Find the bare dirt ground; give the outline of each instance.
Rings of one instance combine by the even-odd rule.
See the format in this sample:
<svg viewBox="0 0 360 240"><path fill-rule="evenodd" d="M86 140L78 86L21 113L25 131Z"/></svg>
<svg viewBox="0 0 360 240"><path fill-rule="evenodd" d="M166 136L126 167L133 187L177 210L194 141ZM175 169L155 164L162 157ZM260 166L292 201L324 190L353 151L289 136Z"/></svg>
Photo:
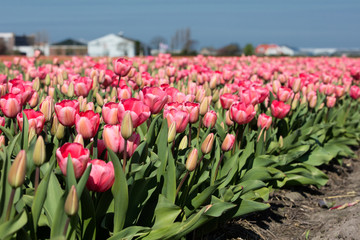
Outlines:
<svg viewBox="0 0 360 240"><path fill-rule="evenodd" d="M305 187L297 187L279 190L273 193L269 201L271 206L268 210L251 215L241 219L234 220L225 224L216 231L203 239L212 240L221 240L225 239L238 240L258 240L262 239L266 240L275 239L279 240L298 239L312 239L316 240L323 239L360 239L360 162L359 157L356 159L351 159L345 160L342 166L335 164L335 163L322 169L329 177L328 183L320 189L311 186ZM332 210L321 205L325 202L331 206L340 207Z"/></svg>

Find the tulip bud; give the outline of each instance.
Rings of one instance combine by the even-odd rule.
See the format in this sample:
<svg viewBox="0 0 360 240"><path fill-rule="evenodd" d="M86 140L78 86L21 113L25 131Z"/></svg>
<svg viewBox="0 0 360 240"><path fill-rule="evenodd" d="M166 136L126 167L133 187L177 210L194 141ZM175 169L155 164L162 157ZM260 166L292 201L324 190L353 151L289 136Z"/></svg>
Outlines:
<svg viewBox="0 0 360 240"><path fill-rule="evenodd" d="M112 90L110 96L112 98L117 96L117 92L116 88L112 88Z"/></svg>
<svg viewBox="0 0 360 240"><path fill-rule="evenodd" d="M292 88L292 89L294 93L298 93L300 90L301 84L301 80L300 78L296 78L293 83Z"/></svg>
<svg viewBox="0 0 360 240"><path fill-rule="evenodd" d="M37 76L33 81L33 83L32 87L35 91L39 91L40 87L40 80Z"/></svg>
<svg viewBox="0 0 360 240"><path fill-rule="evenodd" d="M64 208L65 212L68 216L73 216L77 213L78 209L78 198L76 189L74 185L73 185L70 190L66 199Z"/></svg>
<svg viewBox="0 0 360 240"><path fill-rule="evenodd" d="M96 113L101 113L102 112L102 108L99 106L97 106L95 110Z"/></svg>
<svg viewBox="0 0 360 240"><path fill-rule="evenodd" d="M84 148L84 140L81 134L77 134L74 140L74 143L80 143Z"/></svg>
<svg viewBox="0 0 360 240"><path fill-rule="evenodd" d="M72 82L71 81L68 87L68 89L67 96L71 98L72 97L74 96L74 83Z"/></svg>
<svg viewBox="0 0 360 240"><path fill-rule="evenodd" d="M45 85L48 86L50 85L51 81L49 74L47 74L45 78Z"/></svg>
<svg viewBox="0 0 360 240"><path fill-rule="evenodd" d="M5 136L4 135L0 135L0 147L5 146Z"/></svg>
<svg viewBox="0 0 360 240"><path fill-rule="evenodd" d="M205 139L202 144L201 146L201 150L204 155L210 153L212 149L214 141L215 137L214 139L214 134L212 133L210 133Z"/></svg>
<svg viewBox="0 0 360 240"><path fill-rule="evenodd" d="M63 138L65 134L65 129L64 125L63 125L59 123L58 127L57 128L56 133L55 135L58 140L59 138L59 140Z"/></svg>
<svg viewBox="0 0 360 240"><path fill-rule="evenodd" d="M37 140L35 144L33 155L33 159L34 163L36 166L40 166L45 162L46 156L45 145L43 137L40 135Z"/></svg>
<svg viewBox="0 0 360 240"><path fill-rule="evenodd" d="M170 126L169 130L168 131L168 143L169 143L173 142L176 136L176 123L177 122L173 121Z"/></svg>
<svg viewBox="0 0 360 240"><path fill-rule="evenodd" d="M212 90L216 88L217 84L217 78L215 74L211 79L210 82L209 87L210 85L210 89L212 89Z"/></svg>
<svg viewBox="0 0 360 240"><path fill-rule="evenodd" d="M211 96L211 89L207 86L205 90L205 95L206 97Z"/></svg>
<svg viewBox="0 0 360 240"><path fill-rule="evenodd" d="M181 150L185 149L188 145L188 139L186 135L182 138L182 139L179 145L179 150Z"/></svg>
<svg viewBox="0 0 360 240"><path fill-rule="evenodd" d="M59 122L56 116L56 114L53 119L51 129L50 131L52 135L55 135L59 124Z"/></svg>
<svg viewBox="0 0 360 240"><path fill-rule="evenodd" d="M13 188L17 188L21 186L24 183L26 170L26 154L25 150L21 150L17 155L13 163L10 168L10 169L8 173L8 181L11 187Z"/></svg>
<svg viewBox="0 0 360 240"><path fill-rule="evenodd" d="M198 158L198 152L196 148L194 148L190 153L187 159L186 164L186 169L190 172L194 171L196 167Z"/></svg>
<svg viewBox="0 0 360 240"><path fill-rule="evenodd" d="M235 141L235 136L231 134L227 134L221 146L222 151L226 152L232 149L234 145Z"/></svg>
<svg viewBox="0 0 360 240"><path fill-rule="evenodd" d="M57 81L60 86L62 86L64 83L64 79L62 74L57 74Z"/></svg>
<svg viewBox="0 0 360 240"><path fill-rule="evenodd" d="M202 116L205 115L208 110L208 107L209 103L207 98L204 98L201 103L199 109L200 116L201 114Z"/></svg>
<svg viewBox="0 0 360 240"><path fill-rule="evenodd" d="M101 97L99 93L96 93L96 101L98 105L102 107L104 103L104 101L102 97Z"/></svg>
<svg viewBox="0 0 360 240"><path fill-rule="evenodd" d="M233 120L232 122L230 111L228 111L230 110L226 111L226 124L229 126L235 125L234 124Z"/></svg>
<svg viewBox="0 0 360 240"><path fill-rule="evenodd" d="M28 138L28 143L30 143L33 138L37 135L35 129L36 128L31 128L29 129Z"/></svg>
<svg viewBox="0 0 360 240"><path fill-rule="evenodd" d="M279 145L281 149L284 145L283 137L281 135L279 138Z"/></svg>
<svg viewBox="0 0 360 240"><path fill-rule="evenodd" d="M215 102L219 100L219 90L217 89L215 90L214 91L212 97L212 102Z"/></svg>
<svg viewBox="0 0 360 240"><path fill-rule="evenodd" d="M121 125L121 133L122 137L126 140L130 138L133 133L133 124L130 111L126 111L126 113L124 115Z"/></svg>

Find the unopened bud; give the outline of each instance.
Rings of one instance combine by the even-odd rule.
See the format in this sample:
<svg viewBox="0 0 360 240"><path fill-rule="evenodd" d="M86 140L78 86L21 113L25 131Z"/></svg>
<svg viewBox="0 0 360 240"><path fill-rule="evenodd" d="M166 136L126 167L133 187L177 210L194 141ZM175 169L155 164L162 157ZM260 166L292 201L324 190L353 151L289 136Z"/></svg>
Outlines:
<svg viewBox="0 0 360 240"><path fill-rule="evenodd" d="M186 169L190 172L194 171L196 167L198 158L198 152L196 148L194 148L190 153L187 159L186 164Z"/></svg>
<svg viewBox="0 0 360 240"><path fill-rule="evenodd" d="M56 114L53 119L51 129L50 131L53 136L55 135L59 124L60 124L58 120Z"/></svg>
<svg viewBox="0 0 360 240"><path fill-rule="evenodd" d="M35 144L33 155L33 159L34 163L36 166L40 166L45 162L46 156L45 145L43 137L40 135L37 140Z"/></svg>
<svg viewBox="0 0 360 240"><path fill-rule="evenodd" d="M50 85L51 81L49 74L47 74L45 78L45 85L48 86Z"/></svg>
<svg viewBox="0 0 360 240"><path fill-rule="evenodd" d="M74 143L80 143L84 148L84 140L81 134L77 134L74 140Z"/></svg>
<svg viewBox="0 0 360 240"><path fill-rule="evenodd" d="M210 89L212 89L212 90L216 88L217 84L217 78L215 74L211 79L210 82L209 87L210 85Z"/></svg>
<svg viewBox="0 0 360 240"><path fill-rule="evenodd" d="M205 139L202 144L201 146L201 150L204 155L210 153L212 149L214 142L214 134L212 133L210 133Z"/></svg>
<svg viewBox="0 0 360 240"><path fill-rule="evenodd" d="M281 135L279 138L279 145L281 149L284 145L283 137Z"/></svg>
<svg viewBox="0 0 360 240"><path fill-rule="evenodd" d="M173 121L170 126L169 130L168 131L168 143L169 143L173 142L176 136L176 123L177 122Z"/></svg>
<svg viewBox="0 0 360 240"><path fill-rule="evenodd" d="M98 105L102 107L104 103L104 101L100 94L98 92L96 95L96 101Z"/></svg>
<svg viewBox="0 0 360 240"><path fill-rule="evenodd" d="M227 134L221 146L222 151L226 152L232 149L234 145L235 141L235 136L231 134Z"/></svg>
<svg viewBox="0 0 360 240"><path fill-rule="evenodd" d="M11 187L13 188L17 188L21 186L24 183L26 170L26 154L25 150L21 150L17 155L13 163L10 168L10 169L8 173L8 181Z"/></svg>
<svg viewBox="0 0 360 240"><path fill-rule="evenodd" d="M57 74L57 81L60 86L62 86L64 83L64 79L62 74Z"/></svg>
<svg viewBox="0 0 360 240"><path fill-rule="evenodd" d="M40 80L37 76L33 81L33 83L32 87L35 91L39 91L40 87Z"/></svg>
<svg viewBox="0 0 360 240"><path fill-rule="evenodd" d="M219 99L219 90L217 89L215 90L214 91L212 97L212 102L217 102Z"/></svg>
<svg viewBox="0 0 360 240"><path fill-rule="evenodd" d="M122 137L126 140L130 138L132 136L133 132L133 124L130 111L127 111L124 115L123 120L122 118L121 129L121 133Z"/></svg>
<svg viewBox="0 0 360 240"><path fill-rule="evenodd" d="M71 81L68 87L68 89L67 96L71 98L72 97L74 96L74 83L72 82Z"/></svg>
<svg viewBox="0 0 360 240"><path fill-rule="evenodd" d="M183 150L183 149L187 148L188 144L188 139L186 135L182 138L182 139L179 145L179 150Z"/></svg>
<svg viewBox="0 0 360 240"><path fill-rule="evenodd" d="M112 89L110 96L111 98L117 96L117 91L115 87L113 88Z"/></svg>
<svg viewBox="0 0 360 240"><path fill-rule="evenodd" d="M73 185L70 190L66 199L64 208L65 212L68 216L73 216L77 213L78 209L78 198L76 189L74 185Z"/></svg>
<svg viewBox="0 0 360 240"><path fill-rule="evenodd" d="M200 115L204 116L208 110L209 103L207 98L204 98L201 103L199 109L199 111Z"/></svg>
<svg viewBox="0 0 360 240"><path fill-rule="evenodd" d="M59 138L59 140L63 138L65 134L65 128L60 122L57 128L56 133L55 135L58 140Z"/></svg>
<svg viewBox="0 0 360 240"><path fill-rule="evenodd" d="M28 134L28 142L30 145L31 140L37 136L35 129L36 128L30 128Z"/></svg>

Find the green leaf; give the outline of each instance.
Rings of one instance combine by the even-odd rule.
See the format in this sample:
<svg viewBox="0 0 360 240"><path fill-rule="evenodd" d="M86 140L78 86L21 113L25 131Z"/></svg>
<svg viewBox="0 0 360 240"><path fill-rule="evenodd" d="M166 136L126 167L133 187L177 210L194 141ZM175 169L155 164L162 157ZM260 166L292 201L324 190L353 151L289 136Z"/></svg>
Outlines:
<svg viewBox="0 0 360 240"><path fill-rule="evenodd" d="M233 218L238 217L251 213L259 211L262 211L270 207L270 205L250 200L244 199L242 199L236 211L232 216Z"/></svg>
<svg viewBox="0 0 360 240"><path fill-rule="evenodd" d="M114 198L114 233L120 232L123 228L126 218L126 214L128 207L128 187L126 178L124 173L121 167L120 162L118 158L114 152L109 148L108 151L110 158L113 163L115 174L115 180L111 190Z"/></svg>
<svg viewBox="0 0 360 240"><path fill-rule="evenodd" d="M63 236L64 226L65 228L66 219L68 218L64 210L65 201L66 197L66 194L64 193L61 195L60 200L59 197L59 193L56 193L56 198L58 198L59 200L57 202L56 212L54 213L54 217L53 221L51 225L51 232L50 236L52 240L53 238Z"/></svg>
<svg viewBox="0 0 360 240"><path fill-rule="evenodd" d="M146 235L151 229L147 227L137 226L132 226L127 228L117 233L113 236L107 239L110 240L117 240L132 239L135 237L141 237L142 235Z"/></svg>
<svg viewBox="0 0 360 240"><path fill-rule="evenodd" d="M28 220L27 215L25 211L23 211L23 212L19 214L14 218L1 224L0 227L0 239L4 239L10 236L11 236L21 229L26 224Z"/></svg>
<svg viewBox="0 0 360 240"><path fill-rule="evenodd" d="M168 199L169 199L170 202L175 203L176 195L176 187L177 189L176 182L176 171L175 160L172 155L171 150L169 150L169 154L168 165L167 169L164 175L164 185L163 189L165 197Z"/></svg>
<svg viewBox="0 0 360 240"><path fill-rule="evenodd" d="M176 205L171 201L161 194L160 194L159 198L158 203L155 210L155 222L153 228L154 229L165 227L168 225L172 225L177 217L180 213L181 212L181 208Z"/></svg>
<svg viewBox="0 0 360 240"><path fill-rule="evenodd" d="M161 159L161 164L159 168L157 174L157 178L159 182L162 175L163 176L165 172L167 164L168 158L168 141L167 143L168 137L168 127L167 120L165 119L163 119L162 124L159 135L157 139L157 156L158 154L160 161Z"/></svg>
<svg viewBox="0 0 360 240"><path fill-rule="evenodd" d="M27 117L25 113L23 112L22 111L23 120L22 137L22 149L24 149L26 151L28 148L28 141L29 129L29 125Z"/></svg>

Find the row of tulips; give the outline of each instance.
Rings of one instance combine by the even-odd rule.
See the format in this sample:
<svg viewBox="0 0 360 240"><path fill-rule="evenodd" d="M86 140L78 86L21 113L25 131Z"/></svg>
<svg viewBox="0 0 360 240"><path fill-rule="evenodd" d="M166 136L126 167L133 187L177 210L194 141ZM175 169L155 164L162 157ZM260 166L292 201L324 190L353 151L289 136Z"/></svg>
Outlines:
<svg viewBox="0 0 360 240"><path fill-rule="evenodd" d="M268 208L269 193L275 189L288 186L312 184L318 186L326 185L327 177L318 167L354 155L353 151L360 141L359 107L360 91L360 60L345 58L266 58L246 57L220 58L199 56L192 58L173 58L165 53L155 57L107 59L77 58L61 62L54 58L53 63L42 62L39 58L15 58L0 65L0 110L0 147L1 178L0 203L0 239L20 238L41 239L48 238L75 239L181 239L192 233L196 239L212 230L224 221Z"/></svg>

